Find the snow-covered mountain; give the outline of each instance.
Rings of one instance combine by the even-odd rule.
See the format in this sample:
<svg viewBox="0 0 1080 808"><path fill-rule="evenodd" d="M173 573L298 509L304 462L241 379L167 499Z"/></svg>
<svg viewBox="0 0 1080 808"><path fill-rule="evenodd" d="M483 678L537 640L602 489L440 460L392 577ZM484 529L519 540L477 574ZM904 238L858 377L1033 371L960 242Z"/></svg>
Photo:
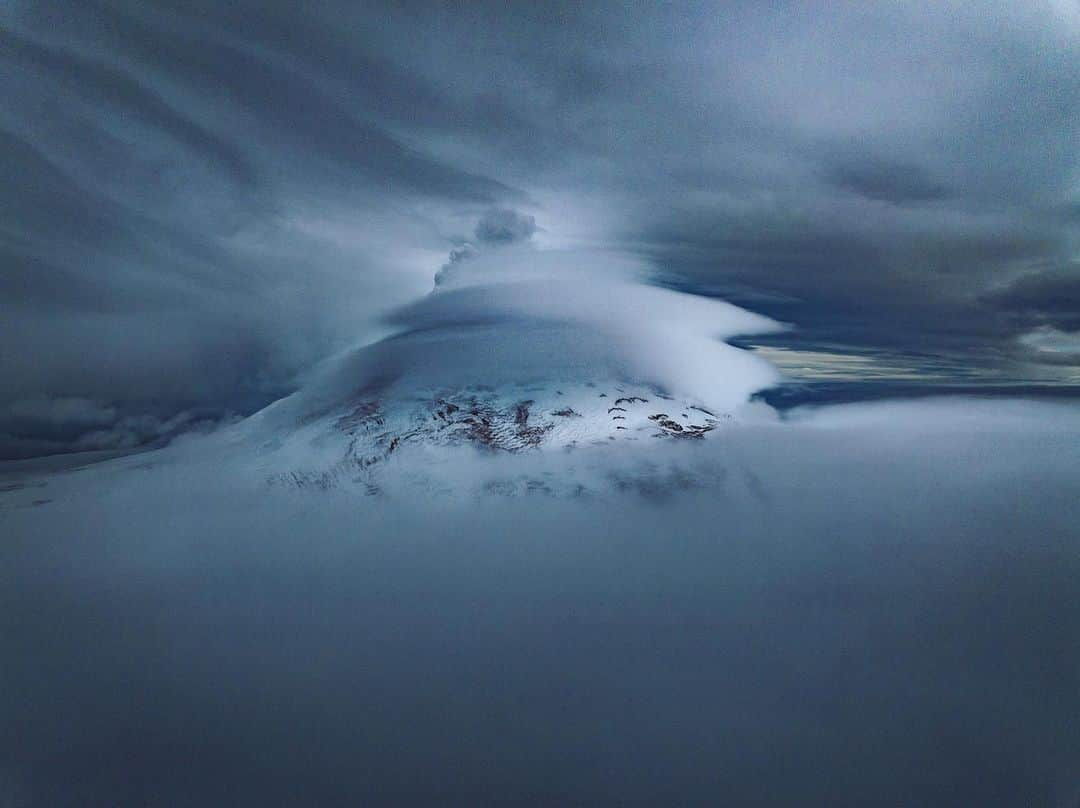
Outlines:
<svg viewBox="0 0 1080 808"><path fill-rule="evenodd" d="M393 334L328 361L300 392L271 406L236 429L232 439L257 449L260 471L272 484L306 488L330 488L353 484L372 494L383 490L387 473L431 484L427 471L433 464L467 462L477 456L533 456L539 453L619 450L639 459L660 443L709 440L735 421L753 392L774 382L777 374L766 362L722 342L728 336L776 329L777 323L727 304L661 289L643 282L644 268L628 259L528 250L506 250L455 264L429 296L389 317ZM557 475L560 490L582 489L569 469ZM523 485L552 490L552 484L526 476Z"/></svg>

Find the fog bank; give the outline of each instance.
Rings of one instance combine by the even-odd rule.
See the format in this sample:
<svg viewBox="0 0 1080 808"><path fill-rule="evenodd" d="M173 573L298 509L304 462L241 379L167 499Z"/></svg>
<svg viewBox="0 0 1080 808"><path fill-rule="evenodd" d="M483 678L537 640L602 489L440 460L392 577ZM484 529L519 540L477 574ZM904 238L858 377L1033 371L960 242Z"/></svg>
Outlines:
<svg viewBox="0 0 1080 808"><path fill-rule="evenodd" d="M349 487L318 493L272 488L209 438L64 474L8 479L0 504L0 628L7 648L0 701L0 786L14 804L262 804L278 801L350 804L537 802L648 804L697 801L778 805L1072 805L1080 788L1076 629L1080 622L1077 545L1080 419L1077 408L1014 402L1000 410L966 401L931 401L804 412L791 421L742 425L704 442L663 445L646 458L595 448L583 464L597 480L631 480L584 499L479 487L468 496L369 497ZM554 471L544 452L491 458L463 449L443 464L446 478Z"/></svg>

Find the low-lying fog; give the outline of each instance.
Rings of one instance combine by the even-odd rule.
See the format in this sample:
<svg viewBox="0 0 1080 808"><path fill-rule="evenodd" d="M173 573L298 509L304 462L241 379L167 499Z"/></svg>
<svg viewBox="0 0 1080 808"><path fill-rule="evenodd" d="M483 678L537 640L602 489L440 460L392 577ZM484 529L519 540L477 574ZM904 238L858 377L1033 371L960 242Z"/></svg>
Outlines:
<svg viewBox="0 0 1080 808"><path fill-rule="evenodd" d="M10 805L408 804L558 803L597 804L1074 805L1080 792L1079 647L1080 411L1047 404L958 400L829 408L770 423L745 424L692 444L657 443L647 456L599 448L584 450L589 474L609 482L597 496L365 496L353 488L308 492L266 486L199 442L52 476L9 478L0 510L1 788ZM543 453L488 458L458 452L441 473L464 479L553 467Z"/></svg>

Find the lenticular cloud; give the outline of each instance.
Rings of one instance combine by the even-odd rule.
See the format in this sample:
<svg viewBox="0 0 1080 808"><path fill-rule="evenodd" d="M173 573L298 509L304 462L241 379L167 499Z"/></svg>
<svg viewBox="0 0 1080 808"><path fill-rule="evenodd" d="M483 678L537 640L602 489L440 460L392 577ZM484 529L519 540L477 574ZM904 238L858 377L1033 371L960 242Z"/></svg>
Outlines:
<svg viewBox="0 0 1080 808"><path fill-rule="evenodd" d="M491 454L519 454L528 450L571 450L602 446L652 447L657 438L669 442L706 438L733 421L754 392L775 383L779 375L767 362L723 342L726 337L778 329L777 323L729 304L649 286L647 265L625 256L598 252L543 251L515 246L488 250L443 268L436 288L423 299L388 316L391 335L330 360L306 388L252 418L237 432L277 447L266 471L271 478L295 486L335 487L352 480L376 492L384 485L384 469L419 451L472 448ZM409 461L415 467L431 465L428 457Z"/></svg>
<svg viewBox="0 0 1080 808"><path fill-rule="evenodd" d="M722 342L732 336L778 330L779 323L726 303L652 287L645 282L648 266L621 255L505 248L459 262L431 295L390 315L395 334L331 360L308 389L271 409L302 413L308 408L330 406L364 388L386 392L447 391L477 385L492 387L510 384L637 384L721 412L732 412L756 391L775 383L779 376L768 362Z"/></svg>

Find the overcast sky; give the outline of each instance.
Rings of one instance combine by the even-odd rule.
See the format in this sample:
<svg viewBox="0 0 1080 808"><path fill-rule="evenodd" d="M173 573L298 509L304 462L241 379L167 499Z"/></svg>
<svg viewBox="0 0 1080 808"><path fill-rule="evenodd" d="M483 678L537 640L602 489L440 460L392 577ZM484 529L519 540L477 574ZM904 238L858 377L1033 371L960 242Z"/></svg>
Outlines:
<svg viewBox="0 0 1080 808"><path fill-rule="evenodd" d="M0 375L0 454L11 457L65 449L118 447L166 435L227 411L246 412L293 388L304 371L328 353L378 332L379 313L426 293L451 252L525 235L541 247L582 246L631 252L653 262L662 283L727 298L798 327L783 337L788 348L855 354L913 352L1058 383L1078 375L1080 348L1080 3L1054 2L551 4L440 4L324 2L12 2L0 6Z"/></svg>

